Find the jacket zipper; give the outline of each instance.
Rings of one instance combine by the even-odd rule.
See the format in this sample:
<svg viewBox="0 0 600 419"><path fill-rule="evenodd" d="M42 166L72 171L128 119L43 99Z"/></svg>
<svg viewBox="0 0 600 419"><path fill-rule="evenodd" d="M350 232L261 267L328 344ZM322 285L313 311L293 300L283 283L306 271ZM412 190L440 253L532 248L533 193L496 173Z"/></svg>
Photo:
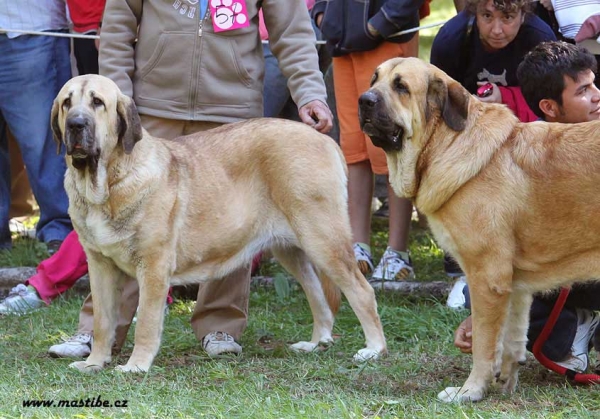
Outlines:
<svg viewBox="0 0 600 419"><path fill-rule="evenodd" d="M202 35L203 25L210 13L210 6L207 6L207 9L204 16L200 19L198 32L198 36L201 37Z"/></svg>
<svg viewBox="0 0 600 419"><path fill-rule="evenodd" d="M201 59L202 41L202 35L203 27L205 23L210 15L210 8L208 6L204 16L199 19L198 33L198 37L200 44L199 48L195 49L195 51L201 51L194 57L193 64L193 68L194 76L192 79L193 86L192 84L190 91L191 93L190 101L189 120L194 120L195 115L196 103L196 99L198 88L199 76L198 63Z"/></svg>

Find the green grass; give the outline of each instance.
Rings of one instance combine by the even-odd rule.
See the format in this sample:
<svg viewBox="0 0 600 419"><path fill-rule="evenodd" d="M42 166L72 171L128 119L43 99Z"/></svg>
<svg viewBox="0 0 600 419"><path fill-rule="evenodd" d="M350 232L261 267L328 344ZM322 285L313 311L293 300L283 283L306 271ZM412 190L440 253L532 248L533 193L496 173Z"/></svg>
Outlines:
<svg viewBox="0 0 600 419"><path fill-rule="evenodd" d="M600 417L600 398L596 387L572 387L563 377L548 372L530 356L527 365L522 369L520 386L514 395L508 396L493 392L488 399L478 404L446 405L436 400L437 393L448 386L461 384L469 374L471 357L460 353L452 345L454 329L466 314L445 308L444 302L429 298L414 298L379 292L377 296L380 315L391 354L378 362L358 366L351 361L352 356L364 343L361 327L346 302L335 321L336 344L326 350L311 354L296 354L288 349L289 343L310 338L312 319L304 294L292 280L285 292L263 287L252 288L249 325L241 340L245 352L240 357L214 360L205 356L189 325L193 302L177 300L166 319L161 349L150 372L143 375L125 375L114 371L114 365L125 363L132 350L133 329L121 354L103 372L87 376L67 367L70 361L49 358L47 348L75 330L82 298L68 292L47 308L26 316L0 317L0 418L32 417L55 418L71 417L226 418L433 418L577 418ZM410 246L418 275L422 280L443 278L441 254L428 233L413 223ZM128 408L75 407L71 408L23 407L23 400L66 400L95 399L99 396L104 401L128 400ZM383 220L375 220L373 246L380 254L387 241ZM263 274L274 275L285 281L278 264L270 263L262 267Z"/></svg>
<svg viewBox="0 0 600 419"><path fill-rule="evenodd" d="M464 314L447 309L442 303L431 300L415 301L388 293L378 295L379 308L390 351L389 356L376 363L356 366L351 360L352 354L363 344L363 336L357 320L347 305L343 306L335 324L336 343L326 351L312 354L295 354L288 349L288 343L310 337L311 317L303 293L292 284L290 296L283 301L271 288L252 289L250 323L242 339L244 352L241 357L215 360L205 357L188 324L193 304L189 302L176 302L167 316L162 346L151 371L144 375L126 375L113 371L114 365L125 362L132 349L131 339L110 367L97 374L85 375L68 368L69 361L50 358L46 353L49 346L74 330L81 298L66 296L47 308L27 316L2 318L2 332L0 339L0 417L41 417L48 418L79 417L161 417L302 418L308 417L355 418L397 417L432 418L583 418L600 416L600 400L597 387L571 387L562 377L547 372L531 358L522 370L521 387L510 397L495 393L479 404L446 405L436 401L436 394L446 386L459 384L468 376L471 357L459 354L452 346L452 331ZM22 407L23 400L78 400L99 397L105 401L128 400L128 408L44 408Z"/></svg>

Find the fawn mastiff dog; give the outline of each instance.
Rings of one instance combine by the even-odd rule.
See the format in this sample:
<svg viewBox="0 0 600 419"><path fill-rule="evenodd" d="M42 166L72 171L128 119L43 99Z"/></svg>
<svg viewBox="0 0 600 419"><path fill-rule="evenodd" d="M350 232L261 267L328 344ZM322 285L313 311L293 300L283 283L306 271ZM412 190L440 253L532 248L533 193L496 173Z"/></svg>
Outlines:
<svg viewBox="0 0 600 419"><path fill-rule="evenodd" d="M571 125L540 122L523 124L503 105L485 104L473 97L457 82L435 67L415 58L389 60L380 65L373 76L371 88L360 97L360 120L362 128L387 155L390 181L397 195L412 199L417 208L426 215L436 240L457 259L466 274L472 301L473 338L473 368L463 387L448 387L437 396L444 401L479 401L494 380L504 392L512 392L517 386L518 368L526 359L526 335L533 292L600 277L600 122Z"/></svg>
<svg viewBox="0 0 600 419"><path fill-rule="evenodd" d="M172 140L154 138L142 129L134 103L108 78L90 74L71 79L58 94L52 110L52 128L59 147L65 145L67 166L65 185L70 201L70 215L88 258L94 314L94 344L87 360L70 365L83 371L99 370L111 360L111 346L114 339L120 282L126 276L136 278L140 287L139 311L133 352L125 365L116 367L122 371L148 371L159 348L163 324L164 303L170 285L196 283L220 277L249 262L256 253L269 246L281 264L302 284L315 319L311 341L294 343L295 350L312 351L322 342L332 342L332 326L342 290L359 319L366 337L366 346L355 355L356 360L375 358L387 350L372 288L359 271L354 257L347 205L345 162L336 144L328 137L303 124L274 119L259 119L223 126L216 129Z"/></svg>

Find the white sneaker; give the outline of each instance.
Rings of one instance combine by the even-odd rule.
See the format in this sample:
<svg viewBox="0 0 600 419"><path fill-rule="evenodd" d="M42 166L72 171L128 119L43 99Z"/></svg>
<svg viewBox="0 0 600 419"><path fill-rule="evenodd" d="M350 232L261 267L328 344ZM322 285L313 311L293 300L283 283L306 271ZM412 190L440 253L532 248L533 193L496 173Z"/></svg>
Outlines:
<svg viewBox="0 0 600 419"><path fill-rule="evenodd" d="M587 370L588 364L588 355L591 339L600 321L600 314L590 310L576 308L578 323L576 334L572 346L570 355L564 360L556 363L562 366L579 372L583 372Z"/></svg>
<svg viewBox="0 0 600 419"><path fill-rule="evenodd" d="M389 247L388 247L384 253L378 265L375 269L370 280L406 281L415 279L414 271L410 263L403 260L398 253Z"/></svg>
<svg viewBox="0 0 600 419"><path fill-rule="evenodd" d="M240 354L242 351L242 347L236 342L232 336L224 332L220 332L212 332L203 337L202 341L202 345L204 349L210 357L215 357L227 354Z"/></svg>
<svg viewBox="0 0 600 419"><path fill-rule="evenodd" d="M364 276L372 272L374 267L371 255L369 252L364 249L356 242L353 247L355 256L359 269Z"/></svg>
<svg viewBox="0 0 600 419"><path fill-rule="evenodd" d="M466 285L467 285L465 276L459 276L455 282L448 296L446 305L451 308L456 309L460 309L465 308L466 299L463 291Z"/></svg>
<svg viewBox="0 0 600 419"><path fill-rule="evenodd" d="M48 351L51 356L57 358L82 358L86 357L90 354L93 341L92 334L80 333L66 339L63 343L62 343L51 346Z"/></svg>
<svg viewBox="0 0 600 419"><path fill-rule="evenodd" d="M20 315L28 313L37 309L45 305L45 303L39 296L36 290L31 286L27 286L24 284L18 284L16 287L12 288L7 297L0 305L0 314L15 314Z"/></svg>
<svg viewBox="0 0 600 419"><path fill-rule="evenodd" d="M571 354L566 358L560 362L556 362L556 364L571 370L581 373L586 371L588 364L588 355L584 353L576 356Z"/></svg>

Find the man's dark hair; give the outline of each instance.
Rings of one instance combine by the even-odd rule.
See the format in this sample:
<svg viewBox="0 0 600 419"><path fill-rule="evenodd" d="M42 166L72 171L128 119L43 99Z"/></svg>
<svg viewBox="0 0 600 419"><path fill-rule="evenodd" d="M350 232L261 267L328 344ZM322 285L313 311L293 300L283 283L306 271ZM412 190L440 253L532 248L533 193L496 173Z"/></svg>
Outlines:
<svg viewBox="0 0 600 419"><path fill-rule="evenodd" d="M493 5L496 9L505 13L511 13L516 12L520 10L525 14L532 12L534 5L532 0L493 0ZM465 7L467 11L472 14L476 14L478 8L481 4L485 4L489 0L467 0Z"/></svg>
<svg viewBox="0 0 600 419"><path fill-rule="evenodd" d="M517 70L517 75L523 96L528 105L537 116L543 118L544 114L539 107L539 102L543 99L552 99L562 106L562 94L565 88L564 76L569 76L572 80L577 81L581 73L590 70L596 74L597 64L595 57L584 48L579 46L561 41L550 41L537 44L524 58Z"/></svg>

